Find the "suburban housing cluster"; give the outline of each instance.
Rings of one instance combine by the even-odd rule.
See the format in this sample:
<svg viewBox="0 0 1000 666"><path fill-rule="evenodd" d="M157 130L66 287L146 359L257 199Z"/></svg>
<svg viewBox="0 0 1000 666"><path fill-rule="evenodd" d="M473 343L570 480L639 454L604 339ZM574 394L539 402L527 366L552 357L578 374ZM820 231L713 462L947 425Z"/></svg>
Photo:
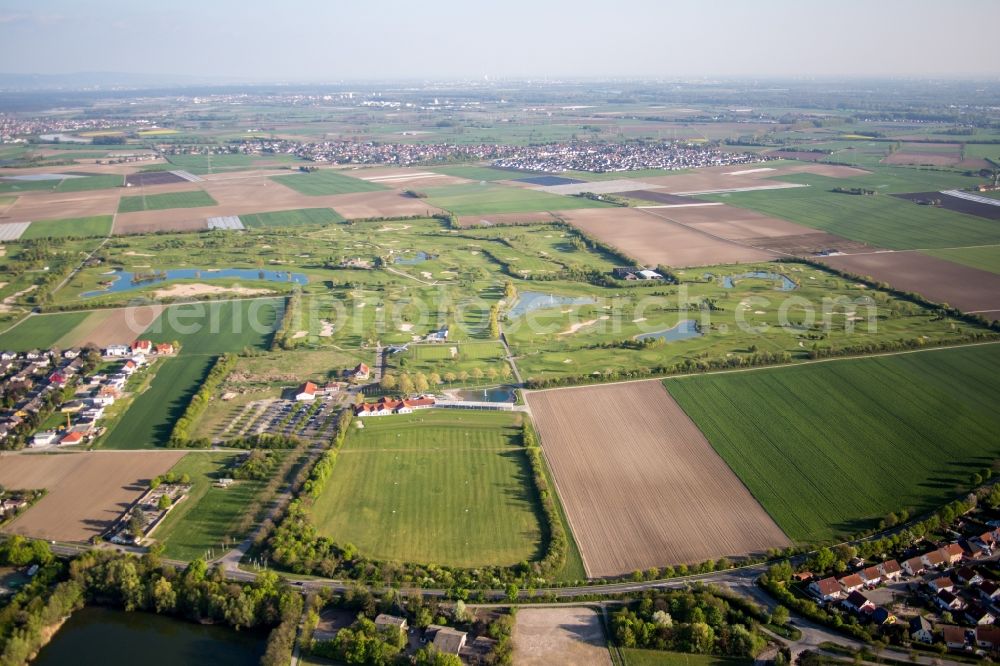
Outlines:
<svg viewBox="0 0 1000 666"><path fill-rule="evenodd" d="M712 166L726 166L762 162L772 158L752 153L737 153L697 147L687 144L668 141L601 144L581 142L559 143L517 147L510 155L494 160L493 165L498 167L552 173L561 173L567 171L608 172L624 172L645 169L658 169L673 170Z"/></svg>

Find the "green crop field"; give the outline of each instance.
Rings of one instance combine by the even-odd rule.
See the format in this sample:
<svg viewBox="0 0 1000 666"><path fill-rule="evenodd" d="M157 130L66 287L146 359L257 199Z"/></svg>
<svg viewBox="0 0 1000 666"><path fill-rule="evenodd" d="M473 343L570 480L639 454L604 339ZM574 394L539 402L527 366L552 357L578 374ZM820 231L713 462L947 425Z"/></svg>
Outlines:
<svg viewBox="0 0 1000 666"><path fill-rule="evenodd" d="M968 490L971 475L993 464L1000 453L1000 416L994 399L1000 389L1000 345L990 345L861 359L839 360L795 367L672 379L663 383L721 455L780 526L793 540L810 543L835 540L875 527L887 513L908 509L913 516L928 511Z"/></svg>
<svg viewBox="0 0 1000 666"><path fill-rule="evenodd" d="M124 177L120 175L96 175L79 178L68 178L61 181L54 190L58 192L74 192L121 187L124 185Z"/></svg>
<svg viewBox="0 0 1000 666"><path fill-rule="evenodd" d="M611 205L606 203L584 198L564 196L520 188L489 184L464 184L437 188L430 188L425 191L431 204L449 211L456 215L468 215L537 212L567 210L582 208L607 207Z"/></svg>
<svg viewBox="0 0 1000 666"><path fill-rule="evenodd" d="M192 488L187 497L174 507L153 534L153 538L164 545L163 557L186 560L204 557L209 549L214 549L217 557L223 550L223 540L228 537L230 546L242 535L232 533L243 514L255 508L254 500L265 485L264 481L242 480L225 489L211 486L215 479L228 475L225 471L243 454L237 453L192 452L183 457L171 470L179 475L188 474L192 483Z"/></svg>
<svg viewBox="0 0 1000 666"><path fill-rule="evenodd" d="M929 250L924 253L940 258L975 268L1000 274L1000 245Z"/></svg>
<svg viewBox="0 0 1000 666"><path fill-rule="evenodd" d="M343 175L332 170L327 169L305 174L294 174L270 177L272 180L288 187L300 193L308 196L331 195L360 192L382 191L390 189L382 185Z"/></svg>
<svg viewBox="0 0 1000 666"><path fill-rule="evenodd" d="M156 373L148 389L136 397L118 422L112 425L109 432L99 442L100 448L117 449L139 449L163 446L168 441L175 421L184 412L191 398L197 391L213 363L213 357L205 355L182 356L160 360L152 370Z"/></svg>
<svg viewBox="0 0 1000 666"><path fill-rule="evenodd" d="M23 351L48 348L82 322L90 314L86 312L72 312L43 315L33 315L26 318L17 325L0 335L0 350Z"/></svg>
<svg viewBox="0 0 1000 666"><path fill-rule="evenodd" d="M341 543L353 543L368 557L466 567L490 565L508 565L539 558L542 542L537 495L531 484L530 466L520 444L520 415L508 413L430 410L408 415L364 419L364 429L352 429L326 489L313 506L312 517L319 533Z"/></svg>
<svg viewBox="0 0 1000 666"><path fill-rule="evenodd" d="M12 193L32 191L53 190L58 184L60 180L37 180L33 181L21 180L0 180L0 193Z"/></svg>
<svg viewBox="0 0 1000 666"><path fill-rule="evenodd" d="M249 228L268 227L288 227L310 225L326 225L341 222L345 219L330 208L310 208L285 211L240 215L240 219L244 226Z"/></svg>
<svg viewBox="0 0 1000 666"><path fill-rule="evenodd" d="M33 221L25 232L21 235L21 240L55 237L88 237L107 236L111 230L113 217L109 215L102 215L80 218L75 218L55 220Z"/></svg>
<svg viewBox="0 0 1000 666"><path fill-rule="evenodd" d="M519 171L482 166L468 165L450 166L434 167L432 171L443 174L466 179L491 182L502 180L513 180L538 174L527 171Z"/></svg>
<svg viewBox="0 0 1000 666"><path fill-rule="evenodd" d="M218 205L216 201L206 192L202 190L191 190L191 191L167 193L148 195L126 196L120 199L118 212L123 213L180 208L192 208Z"/></svg>
<svg viewBox="0 0 1000 666"><path fill-rule="evenodd" d="M143 336L157 342L181 342L182 357L194 355L212 355L230 352L238 352L247 347L264 349L268 346L283 309L283 299L263 298L258 299L205 302L171 306L147 329Z"/></svg>
<svg viewBox="0 0 1000 666"><path fill-rule="evenodd" d="M1000 243L1000 227L989 220L929 206L922 206L890 196L891 192L931 191L970 185L979 181L952 173L911 170L913 174L900 174L898 169L887 169L864 177L845 179L836 179L806 174L782 176L782 180L797 182L810 185L803 188L722 194L702 197L786 219L811 227L889 249L917 249ZM878 196L859 196L831 192L832 187L877 189Z"/></svg>

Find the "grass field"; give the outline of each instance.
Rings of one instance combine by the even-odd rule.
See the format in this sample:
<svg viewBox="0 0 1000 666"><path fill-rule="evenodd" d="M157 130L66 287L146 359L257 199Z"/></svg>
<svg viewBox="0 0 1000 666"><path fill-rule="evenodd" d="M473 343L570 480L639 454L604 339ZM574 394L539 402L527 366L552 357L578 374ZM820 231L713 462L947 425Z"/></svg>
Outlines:
<svg viewBox="0 0 1000 666"><path fill-rule="evenodd" d="M68 178L61 181L55 189L58 192L76 192L100 189L104 189L123 186L124 182L123 176L119 175L97 175L80 178Z"/></svg>
<svg viewBox="0 0 1000 666"><path fill-rule="evenodd" d="M123 213L180 208L193 208L218 205L216 201L206 192L202 190L194 190L190 191L166 193L151 195L142 195L122 197L119 203L118 213Z"/></svg>
<svg viewBox="0 0 1000 666"><path fill-rule="evenodd" d="M943 259L964 265L1000 274L1000 245L929 250L924 253Z"/></svg>
<svg viewBox="0 0 1000 666"><path fill-rule="evenodd" d="M748 666L753 663L752 659L672 652L634 648L625 648L620 651L624 655L625 666Z"/></svg>
<svg viewBox="0 0 1000 666"><path fill-rule="evenodd" d="M330 208L311 208L305 209L243 215L239 216L244 226L249 228L268 227L288 227L310 225L323 225L341 222L345 219Z"/></svg>
<svg viewBox="0 0 1000 666"><path fill-rule="evenodd" d="M182 356L209 355L240 351L246 347L263 349L268 346L283 307L283 299L265 298L260 299L205 302L172 306L164 311L159 319L146 330L143 336L158 342L180 341L182 348Z"/></svg>
<svg viewBox="0 0 1000 666"><path fill-rule="evenodd" d="M976 181L956 174L914 171L914 175L905 178L896 174L897 170L887 170L887 175L880 172L862 178L836 179L806 174L785 175L780 179L811 185L807 187L770 191L734 193L710 196L705 198L779 217L848 238L891 249L917 249L1000 243L1000 227L989 220L929 206L921 206L887 195L891 192L933 191L955 186L966 186ZM880 195L867 197L835 193L829 190L837 186L877 189Z"/></svg>
<svg viewBox="0 0 1000 666"><path fill-rule="evenodd" d="M174 423L184 411L211 367L213 360L212 356L181 356L160 361L154 369L156 374L147 390L136 397L118 422L112 425L110 432L99 441L99 447L109 449L139 449L163 446L168 441Z"/></svg>
<svg viewBox="0 0 1000 666"><path fill-rule="evenodd" d="M313 508L313 520L320 534L341 543L354 543L363 555L383 559L457 566L509 565L539 558L542 546L539 510L526 456L520 446L520 414L432 410L409 415L366 419L362 430L352 429L329 483Z"/></svg>
<svg viewBox="0 0 1000 666"><path fill-rule="evenodd" d="M484 166L466 165L460 165L456 166L449 166L435 167L431 170L435 172L456 177L489 182L503 180L513 180L531 176L533 172L502 169Z"/></svg>
<svg viewBox="0 0 1000 666"><path fill-rule="evenodd" d="M270 177L272 180L288 187L302 194L309 196L331 195L360 192L381 191L389 189L382 185L342 175L332 170L322 170L306 174L294 174Z"/></svg>
<svg viewBox="0 0 1000 666"><path fill-rule="evenodd" d="M88 237L107 236L112 227L113 217L108 215L79 218L73 218L56 220L34 221L22 235L21 240L51 237Z"/></svg>
<svg viewBox="0 0 1000 666"><path fill-rule="evenodd" d="M233 539L242 536L232 533L244 512L254 509L254 499L265 485L263 481L240 481L226 489L211 487L214 480L226 475L225 471L241 453L194 452L186 455L170 470L179 475L186 474L190 476L193 486L188 496L172 510L153 534L153 539L165 545L163 557L187 560L205 556L207 550L214 549L217 555L223 550L222 540L229 536L231 546Z"/></svg>
<svg viewBox="0 0 1000 666"><path fill-rule="evenodd" d="M428 188L426 192L429 203L457 215L468 215L537 212L606 207L611 204L584 198L564 196L520 188L489 184L464 184L435 188Z"/></svg>
<svg viewBox="0 0 1000 666"><path fill-rule="evenodd" d="M995 398L1000 387L1000 346L991 345L863 359L835 361L796 367L665 380L666 387L763 506L791 538L804 542L830 541L874 526L889 513L906 508L914 515L928 511L968 489L970 475L992 465L1000 453L996 432L1000 427Z"/></svg>
<svg viewBox="0 0 1000 666"><path fill-rule="evenodd" d="M34 316L30 316L23 320L15 327L0 335L0 350L23 351L48 348L82 322L90 314L86 312L73 312Z"/></svg>

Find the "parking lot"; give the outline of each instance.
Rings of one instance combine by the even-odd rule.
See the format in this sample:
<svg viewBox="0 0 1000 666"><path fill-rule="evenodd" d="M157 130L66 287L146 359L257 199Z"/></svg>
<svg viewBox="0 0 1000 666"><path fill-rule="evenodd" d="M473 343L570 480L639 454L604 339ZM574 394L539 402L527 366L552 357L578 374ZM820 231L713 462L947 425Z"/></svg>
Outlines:
<svg viewBox="0 0 1000 666"><path fill-rule="evenodd" d="M228 439L263 434L286 436L315 441L327 440L333 436L336 428L337 407L339 402L339 396L319 396L314 401L306 402L273 398L250 402L241 409L229 422L223 432L223 436Z"/></svg>

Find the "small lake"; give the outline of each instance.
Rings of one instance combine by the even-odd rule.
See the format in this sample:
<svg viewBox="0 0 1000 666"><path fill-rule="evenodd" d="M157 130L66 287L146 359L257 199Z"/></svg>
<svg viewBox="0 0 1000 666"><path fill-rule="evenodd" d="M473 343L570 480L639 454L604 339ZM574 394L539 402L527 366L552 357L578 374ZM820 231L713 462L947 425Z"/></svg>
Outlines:
<svg viewBox="0 0 1000 666"><path fill-rule="evenodd" d="M504 402L511 403L515 402L515 392L512 387L504 386L482 389L463 389L455 392L456 397L460 400L486 402L495 402L499 403Z"/></svg>
<svg viewBox="0 0 1000 666"><path fill-rule="evenodd" d="M275 282L292 282L302 285L309 283L305 274L280 271L253 269L172 269L164 271L152 271L148 273L135 273L128 271L116 270L101 277L105 280L114 280L108 288L81 293L81 298L86 298L135 290L149 285L177 279L190 279L207 280L229 278Z"/></svg>
<svg viewBox="0 0 1000 666"><path fill-rule="evenodd" d="M755 271L729 276L723 277L723 287L728 289L734 287L734 280L749 278L776 281L780 281L780 285L777 289L783 291L790 291L796 289L798 285L789 278L781 274L762 271Z"/></svg>
<svg viewBox="0 0 1000 666"><path fill-rule="evenodd" d="M567 305L580 305L595 304L597 300L591 297L570 297L531 291L519 291L513 306L507 312L508 318L516 318L534 310Z"/></svg>
<svg viewBox="0 0 1000 666"><path fill-rule="evenodd" d="M418 265L433 258L432 256L422 251L418 251L413 256L402 256L394 257L393 263L399 265Z"/></svg>
<svg viewBox="0 0 1000 666"><path fill-rule="evenodd" d="M149 613L120 611L97 607L86 607L73 614L32 662L33 666L76 666L80 664L166 666L190 665L197 666L249 666L258 664L265 650L266 632L245 630L240 632L221 626L203 625Z"/></svg>
<svg viewBox="0 0 1000 666"><path fill-rule="evenodd" d="M693 319L687 319L680 322L675 326L671 328L654 332L642 334L635 336L635 340L659 339L668 342L673 342L698 337L702 335L701 331L699 330L697 321Z"/></svg>

